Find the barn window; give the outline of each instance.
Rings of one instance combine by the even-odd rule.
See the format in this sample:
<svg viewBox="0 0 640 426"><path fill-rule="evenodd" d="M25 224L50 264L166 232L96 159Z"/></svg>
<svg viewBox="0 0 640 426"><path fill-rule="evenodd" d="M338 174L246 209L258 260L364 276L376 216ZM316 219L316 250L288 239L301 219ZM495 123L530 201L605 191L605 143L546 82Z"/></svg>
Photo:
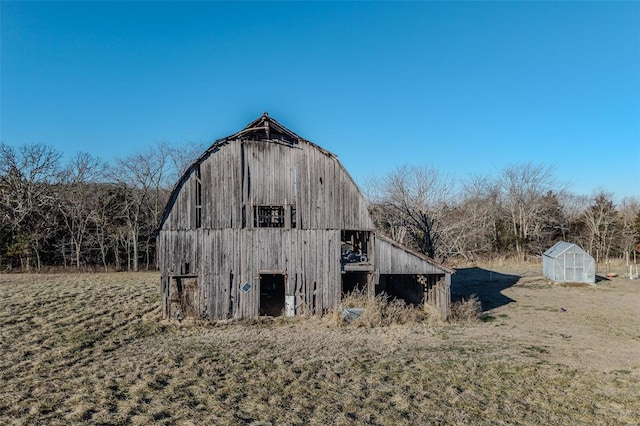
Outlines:
<svg viewBox="0 0 640 426"><path fill-rule="evenodd" d="M195 227L199 229L202 225L202 194L201 171L200 164L198 164L195 173L196 177L195 184L194 205L195 211Z"/></svg>
<svg viewBox="0 0 640 426"><path fill-rule="evenodd" d="M255 206L254 223L254 227L260 227L281 228L285 226L285 211L284 206Z"/></svg>

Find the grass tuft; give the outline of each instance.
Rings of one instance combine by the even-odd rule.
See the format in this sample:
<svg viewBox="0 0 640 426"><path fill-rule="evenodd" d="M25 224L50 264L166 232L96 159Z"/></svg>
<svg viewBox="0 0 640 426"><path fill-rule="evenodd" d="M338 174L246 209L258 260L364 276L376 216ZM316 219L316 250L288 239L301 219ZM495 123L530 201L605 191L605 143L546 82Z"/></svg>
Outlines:
<svg viewBox="0 0 640 426"><path fill-rule="evenodd" d="M452 303L449 316L450 321L463 324L477 322L482 311L480 299L476 295L472 295L468 298ZM492 321L496 317L486 316L486 321Z"/></svg>

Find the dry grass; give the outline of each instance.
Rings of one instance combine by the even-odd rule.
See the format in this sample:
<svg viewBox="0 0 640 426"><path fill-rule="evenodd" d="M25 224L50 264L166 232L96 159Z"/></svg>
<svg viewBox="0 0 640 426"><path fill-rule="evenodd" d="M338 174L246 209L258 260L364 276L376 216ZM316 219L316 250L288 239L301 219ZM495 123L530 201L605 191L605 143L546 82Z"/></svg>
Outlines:
<svg viewBox="0 0 640 426"><path fill-rule="evenodd" d="M480 300L476 295L472 295L471 297L457 301L452 303L449 315L449 321L467 324L477 321L480 316L482 309Z"/></svg>
<svg viewBox="0 0 640 426"><path fill-rule="evenodd" d="M333 323L339 326L366 327L364 328L382 327L394 325L409 324L417 324L422 323L431 325L442 324L439 313L436 308L429 305L425 306L415 306L406 304L404 300L394 299L384 293L376 295L374 298L370 298L365 291L359 291L357 290L346 295L343 299L341 304L341 308L360 308L364 309L364 313L357 319L350 321L345 320L340 310L333 312L331 316Z"/></svg>
<svg viewBox="0 0 640 426"><path fill-rule="evenodd" d="M571 367L549 359L549 344L537 341L491 340L497 331L510 327L508 316L492 323L430 325L428 321L404 323L405 308L393 305L370 321L388 321L389 327L336 327L327 319L303 319L235 324L166 325L159 321L158 275L121 273L72 275L0 275L0 424L194 424L379 424L383 425L448 424L636 424L640 422L639 371L635 366L618 370Z"/></svg>

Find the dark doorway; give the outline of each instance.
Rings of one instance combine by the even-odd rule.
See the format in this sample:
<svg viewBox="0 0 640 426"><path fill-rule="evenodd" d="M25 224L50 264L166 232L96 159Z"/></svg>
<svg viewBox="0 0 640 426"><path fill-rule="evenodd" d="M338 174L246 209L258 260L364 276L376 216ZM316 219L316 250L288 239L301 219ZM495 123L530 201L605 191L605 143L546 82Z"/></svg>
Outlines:
<svg viewBox="0 0 640 426"><path fill-rule="evenodd" d="M260 274L260 296L259 315L264 316L280 316L284 314L285 304L285 276L282 274Z"/></svg>
<svg viewBox="0 0 640 426"><path fill-rule="evenodd" d="M169 318L179 320L186 318L198 318L198 286L197 277L171 277L169 291Z"/></svg>
<svg viewBox="0 0 640 426"><path fill-rule="evenodd" d="M426 277L421 281L416 274L381 274L379 280L379 284L376 290L376 294L385 293L393 299L400 299L410 304L417 305L424 302L425 290L425 285L429 288L436 284L436 276L430 276Z"/></svg>
<svg viewBox="0 0 640 426"><path fill-rule="evenodd" d="M350 271L342 274L342 294L345 295L352 292L357 291L362 292L366 291L369 277L369 272L357 271Z"/></svg>

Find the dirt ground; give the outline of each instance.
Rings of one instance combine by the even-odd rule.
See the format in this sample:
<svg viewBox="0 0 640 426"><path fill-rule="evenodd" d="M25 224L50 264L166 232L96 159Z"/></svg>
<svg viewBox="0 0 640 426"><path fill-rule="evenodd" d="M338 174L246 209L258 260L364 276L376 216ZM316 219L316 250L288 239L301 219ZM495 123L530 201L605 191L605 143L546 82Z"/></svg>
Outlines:
<svg viewBox="0 0 640 426"><path fill-rule="evenodd" d="M516 345L540 348L547 362L562 364L578 369L587 369L601 371L627 370L640 377L640 280L630 280L620 275L610 280L599 276L595 285L572 283L553 283L546 279L537 265L526 265L512 266L506 265L493 267L471 267L458 269L452 284L452 298L462 298L475 293L481 301L484 313L484 321L493 324L493 328L478 327L466 329L465 338L475 338L490 342L509 341Z"/></svg>

